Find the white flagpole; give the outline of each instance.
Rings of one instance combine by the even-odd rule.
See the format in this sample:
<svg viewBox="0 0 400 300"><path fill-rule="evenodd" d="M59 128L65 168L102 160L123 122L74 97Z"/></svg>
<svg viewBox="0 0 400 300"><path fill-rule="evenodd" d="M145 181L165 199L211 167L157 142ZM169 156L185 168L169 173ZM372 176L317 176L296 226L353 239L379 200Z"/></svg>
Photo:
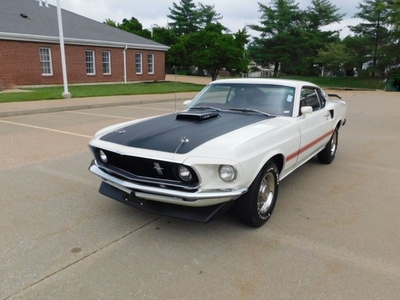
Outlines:
<svg viewBox="0 0 400 300"><path fill-rule="evenodd" d="M61 58L62 68L63 80L64 90L63 95L62 93L63 98L71 98L72 95L69 93L68 88L67 74L66 65L65 53L64 40L61 11L60 4L60 0L57 0L57 15L58 19L59 35L60 42Z"/></svg>

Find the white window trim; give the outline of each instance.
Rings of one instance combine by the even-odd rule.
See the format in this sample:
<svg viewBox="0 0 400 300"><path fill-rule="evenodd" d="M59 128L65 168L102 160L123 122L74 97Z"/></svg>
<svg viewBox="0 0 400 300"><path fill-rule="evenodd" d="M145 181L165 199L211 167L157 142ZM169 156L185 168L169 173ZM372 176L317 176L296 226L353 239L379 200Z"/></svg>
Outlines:
<svg viewBox="0 0 400 300"><path fill-rule="evenodd" d="M96 75L96 71L95 56L95 51L93 50L85 50L85 63L87 64L85 64L87 75ZM88 72L87 67L88 62L87 57L88 59L87 54L87 52L91 52L93 54L92 57L93 57L93 61L91 62L93 65L93 72L91 73Z"/></svg>
<svg viewBox="0 0 400 300"><path fill-rule="evenodd" d="M41 65L41 68L42 76L53 76L52 58L51 48L45 47L40 47L39 50L39 57ZM49 60L50 61L42 61L41 50L48 50ZM42 63L49 63L50 69L50 73L43 73Z"/></svg>
<svg viewBox="0 0 400 300"><path fill-rule="evenodd" d="M135 54L135 70L137 75L142 75L143 73L143 54L140 52L136 53ZM140 55L140 70L138 73L137 66L138 66L137 59L137 55Z"/></svg>
<svg viewBox="0 0 400 300"><path fill-rule="evenodd" d="M111 75L112 71L111 70L111 51L102 51L102 63L103 64L105 64L104 63L104 53L108 53L108 61L106 62L108 65L109 72L104 72L103 65L101 65L103 66L102 67L104 76L105 75Z"/></svg>
<svg viewBox="0 0 400 300"><path fill-rule="evenodd" d="M149 53L151 54L148 54L148 66L149 74L155 74L155 55L153 53ZM150 56L152 58L152 62L150 64L150 59L149 61ZM152 67L152 71L150 71L150 66Z"/></svg>

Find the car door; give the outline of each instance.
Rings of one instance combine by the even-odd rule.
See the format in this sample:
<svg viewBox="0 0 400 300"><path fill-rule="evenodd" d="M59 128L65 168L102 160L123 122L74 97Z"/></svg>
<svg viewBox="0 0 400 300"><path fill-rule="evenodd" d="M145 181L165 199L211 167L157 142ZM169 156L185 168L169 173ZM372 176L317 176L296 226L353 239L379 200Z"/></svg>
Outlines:
<svg viewBox="0 0 400 300"><path fill-rule="evenodd" d="M297 164L302 164L318 153L328 142L332 134L331 122L332 118L331 113L326 108L326 100L319 88L310 86L311 87L305 86L301 89L299 113L298 117L301 140ZM311 113L304 115L301 114L301 106L311 106L313 110Z"/></svg>

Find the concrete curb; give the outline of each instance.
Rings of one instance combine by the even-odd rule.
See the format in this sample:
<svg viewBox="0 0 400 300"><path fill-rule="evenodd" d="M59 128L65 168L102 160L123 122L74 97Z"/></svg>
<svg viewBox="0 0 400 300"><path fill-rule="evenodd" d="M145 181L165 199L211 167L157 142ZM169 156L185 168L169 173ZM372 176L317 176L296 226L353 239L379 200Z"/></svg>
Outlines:
<svg viewBox="0 0 400 300"><path fill-rule="evenodd" d="M170 99L165 99L163 100L154 100L140 101L134 100L134 101L101 103L95 104L86 104L67 106L50 107L31 109L15 111L0 112L0 117L6 117L19 116L35 114L50 113L68 111L99 108L119 106L136 105L147 103L151 103L164 102L175 101Z"/></svg>

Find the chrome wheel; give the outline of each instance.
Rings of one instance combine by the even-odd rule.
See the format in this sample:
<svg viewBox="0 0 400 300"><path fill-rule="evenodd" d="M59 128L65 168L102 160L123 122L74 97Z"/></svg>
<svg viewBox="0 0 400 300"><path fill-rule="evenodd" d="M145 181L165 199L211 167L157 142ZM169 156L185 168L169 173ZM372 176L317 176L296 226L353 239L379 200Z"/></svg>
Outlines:
<svg viewBox="0 0 400 300"><path fill-rule="evenodd" d="M337 137L337 133L336 129L333 133L331 140L331 145L330 150L331 156L334 156L336 151L337 145L338 135Z"/></svg>
<svg viewBox="0 0 400 300"><path fill-rule="evenodd" d="M267 172L261 181L259 189L257 205L259 214L265 215L271 206L273 202L275 193L276 182L274 174L273 175L271 172Z"/></svg>
<svg viewBox="0 0 400 300"><path fill-rule="evenodd" d="M241 221L246 224L253 227L260 227L270 218L275 206L277 199L279 187L279 171L276 165L273 161L270 161L265 164L264 168L260 170L253 182L250 186L248 192L240 197L235 204L236 210Z"/></svg>
<svg viewBox="0 0 400 300"><path fill-rule="evenodd" d="M339 127L336 127L334 130L330 139L326 145L318 154L318 159L321 163L325 164L329 164L334 160L338 147L338 141L339 135L338 133Z"/></svg>

